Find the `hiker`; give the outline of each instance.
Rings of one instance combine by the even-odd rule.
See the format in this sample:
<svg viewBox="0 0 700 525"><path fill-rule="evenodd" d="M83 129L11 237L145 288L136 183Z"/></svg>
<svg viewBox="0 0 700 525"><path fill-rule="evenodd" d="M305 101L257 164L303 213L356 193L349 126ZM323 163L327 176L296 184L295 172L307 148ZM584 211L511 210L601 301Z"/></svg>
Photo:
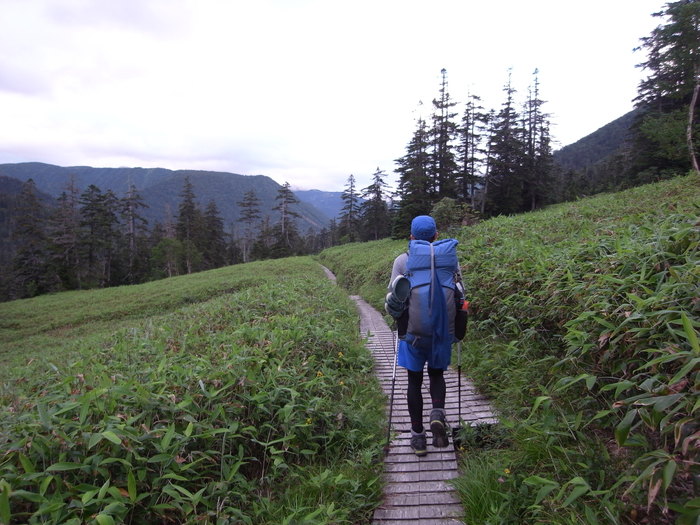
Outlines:
<svg viewBox="0 0 700 525"><path fill-rule="evenodd" d="M429 388L432 404L429 424L433 439L433 447L448 447L445 412L446 385L443 374L450 362L452 344L454 340L454 322L450 323L449 315L454 319L455 311L454 298L443 302L442 286L438 286L439 298L444 308L437 323L432 319L411 320L411 316L434 317L433 299L437 302L438 296L432 295L429 315L412 304L419 302L414 297L415 291L411 290L408 302L400 301L394 291L394 285L401 282L401 276L407 276L413 287L421 285L411 278L421 273L415 269L417 257L421 257L428 262L421 278L426 285L441 276L448 275L451 283L459 271L456 249L457 241L453 239L437 241L438 233L434 219L426 214L414 218L411 224L409 251L398 255L393 264L391 279L385 305L387 312L397 320L399 337L398 365L406 368L408 377L407 400L411 423L411 446L417 456L427 455L427 442L425 429L423 425L423 399L421 390L426 362L429 381ZM411 327L420 321L431 324L431 337L422 339L411 336ZM441 253L439 262L442 266L436 269L436 253ZM421 250L429 255L414 255ZM409 254L414 259L409 262Z"/></svg>

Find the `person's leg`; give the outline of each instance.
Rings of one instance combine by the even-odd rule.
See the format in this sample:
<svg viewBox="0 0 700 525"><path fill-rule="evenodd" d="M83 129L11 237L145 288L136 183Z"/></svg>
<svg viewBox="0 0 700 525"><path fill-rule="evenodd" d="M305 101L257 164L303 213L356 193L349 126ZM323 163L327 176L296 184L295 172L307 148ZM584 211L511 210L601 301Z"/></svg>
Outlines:
<svg viewBox="0 0 700 525"><path fill-rule="evenodd" d="M427 454L427 442L422 420L423 404L422 392L421 392L423 377L423 371L418 372L407 369L408 378L407 397L408 408L411 421L411 445L416 455L423 456Z"/></svg>
<svg viewBox="0 0 700 525"><path fill-rule="evenodd" d="M417 371L407 370L408 377L407 398L408 408L411 421L411 427L414 432L421 433L424 431L422 417L423 409L423 400L421 391L423 379L423 371L415 372Z"/></svg>
<svg viewBox="0 0 700 525"><path fill-rule="evenodd" d="M444 371L441 369L435 369L428 367L428 371L430 383L430 391L433 409L430 415L430 426L433 437L433 446L441 448L449 445L446 430L446 423L444 405L445 407L446 388L444 376Z"/></svg>
<svg viewBox="0 0 700 525"><path fill-rule="evenodd" d="M430 386L430 391L433 408L437 408L444 409L446 393L446 386L444 376L444 371L441 369L435 369L428 367L428 371Z"/></svg>

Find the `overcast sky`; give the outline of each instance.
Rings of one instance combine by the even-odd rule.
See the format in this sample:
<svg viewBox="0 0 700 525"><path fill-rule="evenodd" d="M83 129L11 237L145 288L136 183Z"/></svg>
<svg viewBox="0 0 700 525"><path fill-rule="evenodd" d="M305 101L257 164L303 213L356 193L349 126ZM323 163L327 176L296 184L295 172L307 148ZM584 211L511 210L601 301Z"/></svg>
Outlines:
<svg viewBox="0 0 700 525"><path fill-rule="evenodd" d="M361 187L367 186L377 167L385 171L387 183L396 181L394 160L404 154L419 115L427 117L438 93L442 68L447 69L449 94L463 103L469 93L481 96L487 108L499 109L510 67L519 105L524 99L537 67L541 94L551 118L555 149L572 143L632 109L638 83L646 73L634 66L646 59L642 51L632 51L663 20L650 16L666 3L659 0L431 0L0 0L0 163L38 161L65 166L146 167L227 171L248 175L263 174L295 188L341 191L351 173Z"/></svg>

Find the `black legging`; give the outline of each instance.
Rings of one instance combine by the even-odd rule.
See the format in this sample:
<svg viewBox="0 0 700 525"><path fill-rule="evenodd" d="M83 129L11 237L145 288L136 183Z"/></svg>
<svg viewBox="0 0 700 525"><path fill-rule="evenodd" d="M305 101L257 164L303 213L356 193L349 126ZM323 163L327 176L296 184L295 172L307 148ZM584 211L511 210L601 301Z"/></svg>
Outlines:
<svg viewBox="0 0 700 525"><path fill-rule="evenodd" d="M423 413L423 399L421 390L423 379L423 371L418 372L407 370L408 376L407 401L412 430L420 434L424 430L422 421ZM446 393L446 387L442 369L435 369L428 367L429 383L429 387L433 408L444 408Z"/></svg>

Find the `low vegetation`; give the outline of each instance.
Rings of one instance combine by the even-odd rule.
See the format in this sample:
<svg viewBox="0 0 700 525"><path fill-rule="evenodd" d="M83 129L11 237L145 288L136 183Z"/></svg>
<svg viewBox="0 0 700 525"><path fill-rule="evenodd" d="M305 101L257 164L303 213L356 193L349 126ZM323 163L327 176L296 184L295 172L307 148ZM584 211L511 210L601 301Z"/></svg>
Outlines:
<svg viewBox="0 0 700 525"><path fill-rule="evenodd" d="M0 430L0 521L4 523L305 523L354 523L366 519L378 503L380 492L378 457L381 453L383 397L370 371L372 362L358 335L355 308L345 293L327 280L318 264L307 257L247 264L138 286L52 295L0 305L2 378Z"/></svg>
<svg viewBox="0 0 700 525"><path fill-rule="evenodd" d="M509 446L467 448L461 456L465 474L457 481L468 523L492 524L549 523L696 523L700 514L700 430L698 426L700 274L700 190L695 175L557 206L531 214L493 219L457 232L461 262L473 307L470 328L462 353L464 369L495 402L503 417L495 440ZM340 282L381 308L392 259L406 247L405 241L384 241L334 248L321 253L321 260L336 272Z"/></svg>

